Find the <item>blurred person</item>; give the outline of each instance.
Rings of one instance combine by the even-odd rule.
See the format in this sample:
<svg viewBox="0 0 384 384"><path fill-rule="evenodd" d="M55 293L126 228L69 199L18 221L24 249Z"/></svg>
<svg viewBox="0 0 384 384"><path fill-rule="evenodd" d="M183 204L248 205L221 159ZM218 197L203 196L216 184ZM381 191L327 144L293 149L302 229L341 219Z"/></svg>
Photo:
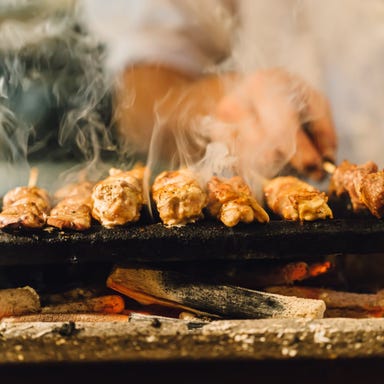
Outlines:
<svg viewBox="0 0 384 384"><path fill-rule="evenodd" d="M185 162L198 160L210 149L211 162L222 156L210 144L223 144L229 155L223 161L233 162L251 180L254 174L270 178L289 164L303 175L318 180L324 177L323 160L339 161L345 157L353 161L362 161L368 156L380 162L381 123L380 92L383 76L379 68L380 44L380 0L362 4L359 0L341 1L336 4L329 0L317 4L308 0L209 0L141 0L114 0L107 3L100 0L61 0L57 2L8 0L2 7L6 11L0 21L2 66L0 107L3 111L1 123L2 143L9 146L6 159L28 156L56 143L61 152L79 153L87 160L97 159L101 149L115 150L118 154L149 157L154 161L161 155L183 157ZM360 14L365 15L364 22L357 23Z"/></svg>
<svg viewBox="0 0 384 384"><path fill-rule="evenodd" d="M115 112L114 116L124 150L146 153L170 152L172 157L176 151L182 161L194 163L204 152L210 143L221 143L227 149L231 159L235 158L237 170L251 182L252 176L272 177L288 163L302 174L318 180L324 177L323 160L336 161L336 137L328 101L315 87L284 61L263 60L266 55L276 56L272 51L264 52L265 43L258 44L261 39L247 32L247 10L257 14L269 13L277 2L268 6L266 1L230 1L226 0L196 1L133 1L115 0L113 4L90 0L83 2L86 25L107 44L107 68L116 77ZM286 23L280 26L288 36L297 33L293 18L293 11L296 1L284 2L284 12L279 17L287 17ZM267 20L277 27L276 20ZM305 49L300 45L296 51Z"/></svg>

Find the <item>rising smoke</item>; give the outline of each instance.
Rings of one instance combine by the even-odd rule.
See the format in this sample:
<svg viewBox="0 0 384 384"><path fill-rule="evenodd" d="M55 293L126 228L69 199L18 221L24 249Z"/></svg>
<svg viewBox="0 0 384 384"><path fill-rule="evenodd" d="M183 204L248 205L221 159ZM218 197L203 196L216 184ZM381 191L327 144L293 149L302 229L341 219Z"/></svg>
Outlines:
<svg viewBox="0 0 384 384"><path fill-rule="evenodd" d="M280 66L299 75L311 85L323 91L330 99L339 141L338 162L346 158L355 162L364 162L371 159L384 166L384 152L381 147L384 140L384 70L381 62L384 58L384 3L379 0L322 0L211 0L160 0L154 1L104 0L61 0L57 1L37 0L27 2L20 0L3 0L0 5L0 141L2 162L27 163L29 159L42 153L46 147L56 148L55 155L69 153L80 161L98 163L101 151L116 149L110 135L109 124L111 75L118 74L128 60L157 60L193 72L222 72L228 69L248 74L261 69ZM181 129L175 138L179 151L169 155L167 166L194 165L204 174L242 172L255 190L261 177L275 175L285 166L295 149L295 135L297 127L282 127L285 131L270 131L262 145L245 138L253 136L249 126L225 126L209 117L203 117L192 125L187 133ZM148 160L151 166L159 163L158 149L164 141L162 120L155 124ZM206 151L200 162L186 148L187 136ZM233 144L233 148L224 145L220 137L235 129L243 140ZM217 139L207 146L206 134L215 130ZM270 152L279 154L273 158L266 156ZM294 94L287 94L287 98L295 98Z"/></svg>
<svg viewBox="0 0 384 384"><path fill-rule="evenodd" d="M353 162L362 163L372 160L378 163L380 167L384 167L384 152L382 148L384 137L384 3L380 0L361 1L357 0L324 1L306 0L242 0L234 3L239 5L239 22L236 29L231 31L233 35L230 57L225 61L225 67L247 74L266 68L281 67L303 78L307 83L323 92L330 100L338 141L337 163L347 159ZM242 158L247 160L241 168L250 183L258 184L256 175L261 173L270 176L282 169L295 149L295 127L286 126L280 131L270 132L263 145L242 146L236 150L243 153ZM268 159L267 154L272 151L281 147L285 148L275 160L263 165L263 159ZM244 137L247 137L247 125L242 126ZM306 122L319 116L307 116ZM295 98L296 94L292 93L287 98ZM220 63L217 70L221 70Z"/></svg>
<svg viewBox="0 0 384 384"><path fill-rule="evenodd" d="M77 18L77 12L74 1L62 0L55 2L37 0L28 2L17 0L9 0L1 3L0 32L0 147L0 161L12 170L12 177L7 177L8 185L3 184L3 188L10 188L17 184L27 184L25 178L29 165L36 160L53 163L64 160L76 161L84 166L96 163L102 150L111 148L113 144L108 131L110 108L109 90L104 73L104 50L99 41L88 35ZM51 176L57 178L57 174Z"/></svg>

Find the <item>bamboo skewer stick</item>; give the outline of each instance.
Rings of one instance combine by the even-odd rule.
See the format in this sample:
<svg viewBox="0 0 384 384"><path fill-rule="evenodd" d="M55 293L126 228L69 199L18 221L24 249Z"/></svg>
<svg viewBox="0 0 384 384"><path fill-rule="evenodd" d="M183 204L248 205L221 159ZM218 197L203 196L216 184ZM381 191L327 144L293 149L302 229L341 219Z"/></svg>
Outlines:
<svg viewBox="0 0 384 384"><path fill-rule="evenodd" d="M332 175L335 171L337 167L335 164L329 161L325 161L323 164L323 168L327 173Z"/></svg>
<svg viewBox="0 0 384 384"><path fill-rule="evenodd" d="M39 174L38 169L37 167L32 167L30 170L28 185L28 188L32 188L36 186L37 185L38 175Z"/></svg>

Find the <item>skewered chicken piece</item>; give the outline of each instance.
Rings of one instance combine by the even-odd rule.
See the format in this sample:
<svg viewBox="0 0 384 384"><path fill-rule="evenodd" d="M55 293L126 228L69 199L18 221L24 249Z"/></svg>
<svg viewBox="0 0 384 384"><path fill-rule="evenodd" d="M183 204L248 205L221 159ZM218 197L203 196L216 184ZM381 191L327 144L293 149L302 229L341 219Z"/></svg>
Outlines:
<svg viewBox="0 0 384 384"><path fill-rule="evenodd" d="M143 191L142 190L143 203L141 204L145 204L148 202L144 193L144 189L143 185L145 172L146 168L141 162L138 162L128 171L130 175L136 178L140 184L141 187ZM117 168L111 168L109 171L109 176L113 176L117 175L122 172L122 170Z"/></svg>
<svg viewBox="0 0 384 384"><path fill-rule="evenodd" d="M41 228L45 225L47 216L50 209L50 200L48 192L41 188L36 187L35 185L37 181L37 169L31 169L30 180L28 186L23 186L17 187L7 192L3 198L3 208L0 214L0 228Z"/></svg>
<svg viewBox="0 0 384 384"><path fill-rule="evenodd" d="M143 195L142 178L140 179L144 173L144 167L136 167L129 171L125 171L114 168L110 168L109 177L95 184L92 191L92 216L104 226L108 228L124 225L131 222L139 221L141 209L143 204Z"/></svg>
<svg viewBox="0 0 384 384"><path fill-rule="evenodd" d="M62 229L71 229L79 231L90 229L92 218L91 214L92 208L92 201L91 196L93 184L88 181L83 181L83 182L67 185L56 192L54 197L59 201L51 211L47 219L47 224Z"/></svg>
<svg viewBox="0 0 384 384"><path fill-rule="evenodd" d="M384 215L384 171L377 171L364 176L360 190L361 194L360 196L361 200L367 207L372 214L378 218L382 218Z"/></svg>
<svg viewBox="0 0 384 384"><path fill-rule="evenodd" d="M191 170L185 169L181 169L176 171L165 171L159 174L155 179L152 185L152 196L157 208L161 220L167 226L179 226L195 222L203 217L203 209L206 205L207 197L196 176Z"/></svg>
<svg viewBox="0 0 384 384"><path fill-rule="evenodd" d="M366 210L368 208L363 199L367 201L371 201L370 205L375 205L370 197L367 196L373 192L373 191L368 185L364 187L365 193L365 197L362 197L362 187L365 182L365 177L378 171L378 167L374 162L369 161L364 164L360 165L353 164L346 160L345 160L338 166L337 166L331 176L329 188L329 194L339 197L346 194L349 196L352 206L353 211L357 213Z"/></svg>
<svg viewBox="0 0 384 384"><path fill-rule="evenodd" d="M208 202L207 207L210 214L223 222L226 226L231 227L235 226L240 222L250 223L256 220L262 223L269 222L269 217L267 213L252 195L251 190L242 178L238 176L233 177L229 179L225 179L214 176L208 183Z"/></svg>
<svg viewBox="0 0 384 384"><path fill-rule="evenodd" d="M143 183L144 175L146 168L142 163L138 162L128 171L130 175L131 175L136 178L137 178L140 183ZM109 170L111 176L113 176L118 174L122 172L120 169L112 168Z"/></svg>
<svg viewBox="0 0 384 384"><path fill-rule="evenodd" d="M286 220L301 221L313 221L319 219L333 218L333 213L327 203L328 199L327 195L305 182L293 176L282 176L273 179L266 182L264 186L264 192L266 201L269 207L272 211Z"/></svg>

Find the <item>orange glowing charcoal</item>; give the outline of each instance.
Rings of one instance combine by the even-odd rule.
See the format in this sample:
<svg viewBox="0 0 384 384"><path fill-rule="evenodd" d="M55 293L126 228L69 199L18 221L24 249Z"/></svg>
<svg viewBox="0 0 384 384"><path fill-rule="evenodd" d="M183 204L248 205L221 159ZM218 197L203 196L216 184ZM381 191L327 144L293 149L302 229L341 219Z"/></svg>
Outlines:
<svg viewBox="0 0 384 384"><path fill-rule="evenodd" d="M218 265L215 269L215 273L210 271L210 274L213 278L218 280L223 279L228 283L249 288L257 289L266 286L291 284L297 281L303 280L309 277L309 268L306 262L292 262L285 265L248 265L244 266L240 265L229 265L229 267L220 268Z"/></svg>
<svg viewBox="0 0 384 384"><path fill-rule="evenodd" d="M326 261L322 263L316 263L309 266L309 274L311 277L315 277L326 273L330 270L331 266L331 262L330 261Z"/></svg>
<svg viewBox="0 0 384 384"><path fill-rule="evenodd" d="M124 312L125 306L124 299L118 295L106 295L104 296L97 297L81 300L83 301L75 301L66 303L43 307L41 312L44 313L95 313L116 314Z"/></svg>
<svg viewBox="0 0 384 384"><path fill-rule="evenodd" d="M282 268L281 273L286 283L292 283L295 281L299 281L305 279L308 275L308 266L306 263L302 262L298 262L296 263L291 263Z"/></svg>
<svg viewBox="0 0 384 384"><path fill-rule="evenodd" d="M331 263L328 261L321 263L308 264L300 261L301 262L293 262L283 265L248 265L244 266L238 265L230 265L221 269L218 265L215 269L215 273L210 272L210 276L214 276L216 280L223 280L229 283L254 289L276 285L291 285L296 282L311 278L323 273L326 273L331 267Z"/></svg>

